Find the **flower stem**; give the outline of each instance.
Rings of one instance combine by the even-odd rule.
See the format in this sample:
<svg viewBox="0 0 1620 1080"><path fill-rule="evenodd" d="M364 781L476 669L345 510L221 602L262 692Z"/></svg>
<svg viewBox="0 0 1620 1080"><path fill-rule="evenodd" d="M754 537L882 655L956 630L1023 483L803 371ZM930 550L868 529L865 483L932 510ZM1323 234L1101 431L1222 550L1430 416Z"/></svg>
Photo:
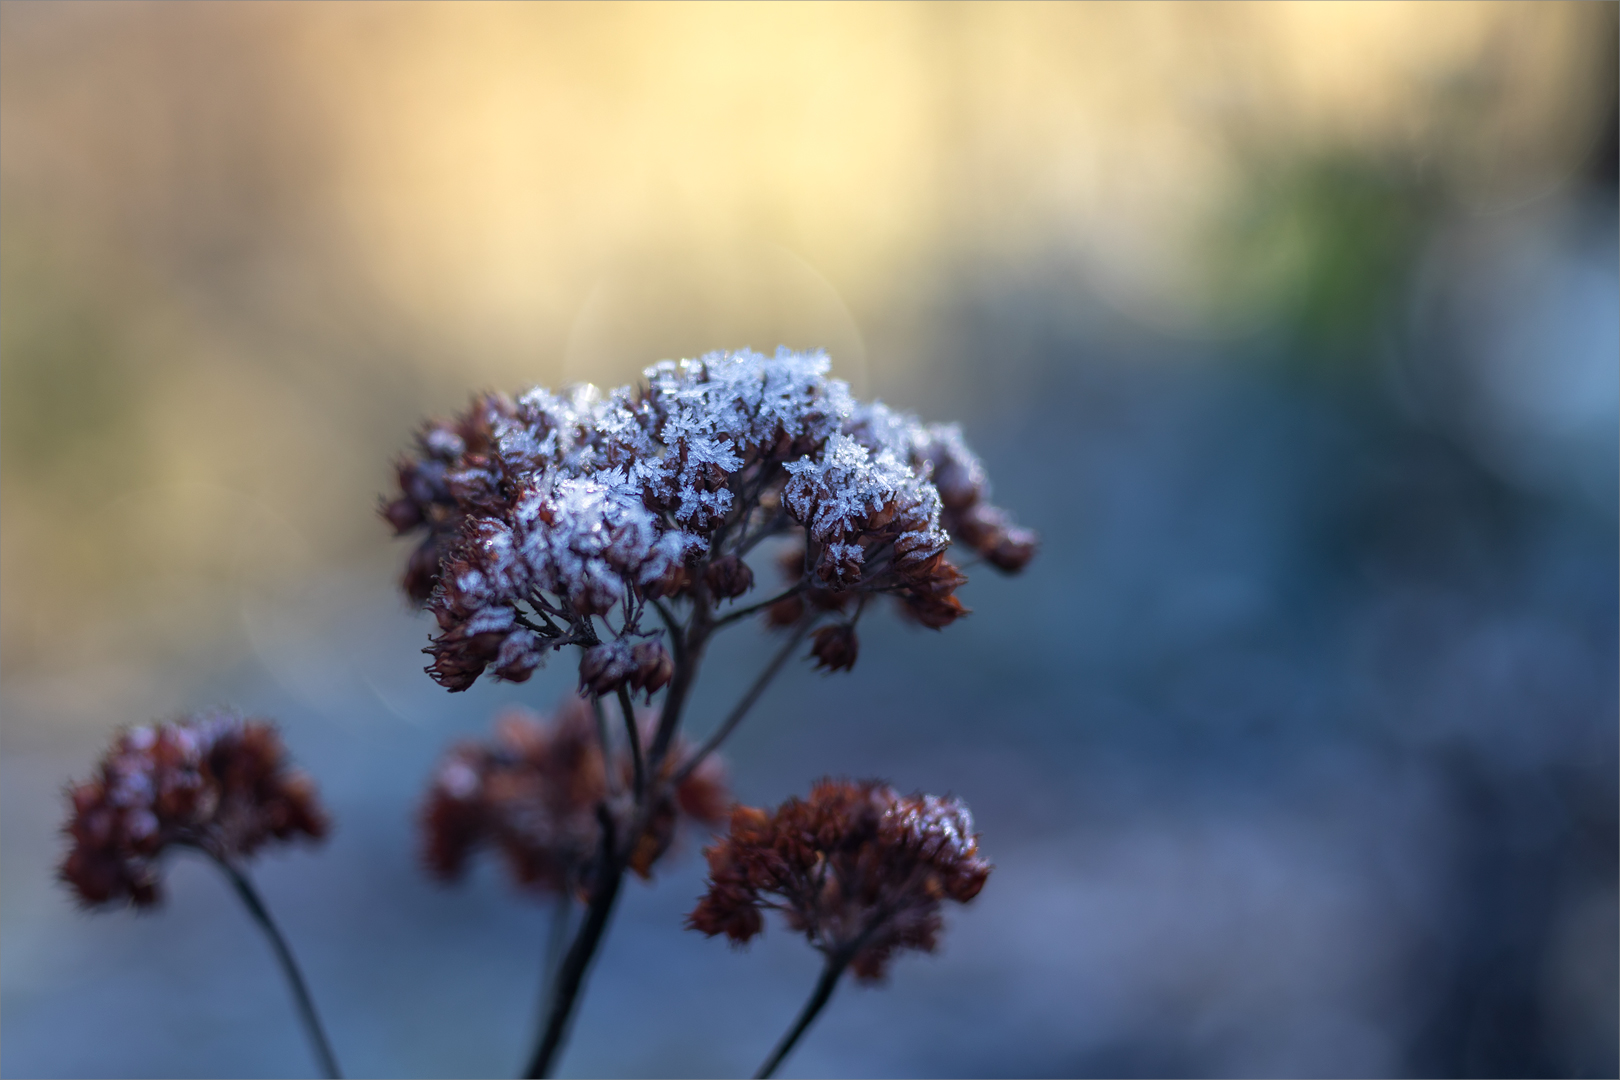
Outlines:
<svg viewBox="0 0 1620 1080"><path fill-rule="evenodd" d="M706 594L695 598L693 615L681 639L673 676L664 696L659 722L651 746L647 752L647 762L653 773L657 775L679 727L687 698L701 663L704 649L713 627L712 614Z"/></svg>
<svg viewBox="0 0 1620 1080"><path fill-rule="evenodd" d="M606 719L600 696L593 693L590 698L593 710L602 759L605 785L608 795L612 797L618 795L618 783L612 764L611 742L609 738Z"/></svg>
<svg viewBox="0 0 1620 1080"><path fill-rule="evenodd" d="M633 791L638 806L644 801L646 789L645 767L639 731L636 723L629 688L622 684L618 689L618 699L627 733L628 742L633 764Z"/></svg>
<svg viewBox="0 0 1620 1080"><path fill-rule="evenodd" d="M766 1061L755 1074L755 1080L771 1077L830 999L838 981L853 954L851 949L828 955L820 978L792 1028L785 1034Z"/></svg>
<svg viewBox="0 0 1620 1080"><path fill-rule="evenodd" d="M618 857L613 820L604 807L599 812L603 835L601 864L584 920L559 969L550 995L547 1022L524 1075L532 1080L549 1075L554 1058L566 1035L585 975L603 936L618 895L624 872L624 861Z"/></svg>
<svg viewBox="0 0 1620 1080"><path fill-rule="evenodd" d="M338 1080L342 1074L300 970L286 941L250 880L227 859L208 853L210 857L228 878L251 915L268 937L285 976L292 990L304 1028L324 1074L334 1080Z"/></svg>
<svg viewBox="0 0 1620 1080"><path fill-rule="evenodd" d="M759 611L766 609L783 600L791 598L804 591L807 587L806 583L802 582L777 595L744 608L732 611L715 622L715 628L718 629L745 618Z"/></svg>

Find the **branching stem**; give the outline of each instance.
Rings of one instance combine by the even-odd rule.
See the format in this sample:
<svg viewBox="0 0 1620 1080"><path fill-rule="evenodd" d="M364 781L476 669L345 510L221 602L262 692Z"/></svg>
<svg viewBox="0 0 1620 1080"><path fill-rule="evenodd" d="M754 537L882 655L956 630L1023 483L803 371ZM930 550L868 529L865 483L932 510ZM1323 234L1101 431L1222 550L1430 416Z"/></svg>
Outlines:
<svg viewBox="0 0 1620 1080"><path fill-rule="evenodd" d="M547 1022L524 1075L532 1080L548 1075L555 1056L565 1038L584 979L608 923L622 883L624 864L617 852L616 831L611 816L603 806L598 809L602 832L600 866L583 922L558 970L549 1000Z"/></svg>
<svg viewBox="0 0 1620 1080"><path fill-rule="evenodd" d="M806 582L802 582L769 599L729 613L715 622L715 629L723 627L769 607L781 601L795 596L804 591L807 586Z"/></svg>
<svg viewBox="0 0 1620 1080"><path fill-rule="evenodd" d="M782 647L727 717L688 760L683 762L672 778L672 783L679 784L711 753L719 747L744 718L763 692L791 655L815 621L815 615L801 620Z"/></svg>
<svg viewBox="0 0 1620 1080"><path fill-rule="evenodd" d="M646 776L658 774L662 758L679 727L680 715L709 633L713 627L705 600L701 598L685 638L672 627L672 638L685 646L675 653L680 657L664 705L657 737L644 758L639 754L639 733L634 725L632 708L626 691L620 699L638 768L638 803L631 830L621 845L606 805L598 808L604 836L596 880L582 922L556 974L548 1001L548 1013L541 1036L525 1074L530 1078L548 1076L566 1035L585 975L607 928L631 851L645 828L653 800L645 797ZM816 619L804 619L747 694L707 742L668 782L677 784L736 727Z"/></svg>

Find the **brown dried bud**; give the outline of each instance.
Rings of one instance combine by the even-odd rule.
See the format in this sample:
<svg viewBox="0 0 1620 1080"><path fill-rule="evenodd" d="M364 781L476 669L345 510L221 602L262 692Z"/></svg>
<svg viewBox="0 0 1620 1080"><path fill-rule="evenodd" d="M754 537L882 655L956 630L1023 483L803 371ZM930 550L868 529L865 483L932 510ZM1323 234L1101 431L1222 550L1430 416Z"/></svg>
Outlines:
<svg viewBox="0 0 1620 1080"><path fill-rule="evenodd" d="M636 645L632 650L631 654L635 669L630 679L632 689L644 690L650 695L668 684L674 673L674 664L668 652L660 642L650 641Z"/></svg>
<svg viewBox="0 0 1620 1080"><path fill-rule="evenodd" d="M433 662L425 669L436 682L453 692L460 692L470 688L488 665L498 659L506 634L502 632L467 633L465 625L457 626L443 634L423 651L433 657Z"/></svg>
<svg viewBox="0 0 1620 1080"><path fill-rule="evenodd" d="M970 612L954 595L935 597L923 595L914 595L906 598L901 611L925 627L932 629L941 629Z"/></svg>
<svg viewBox="0 0 1620 1080"><path fill-rule="evenodd" d="M381 506L379 512L393 528L396 535L402 535L424 523L425 519L421 505L410 499L400 498Z"/></svg>
<svg viewBox="0 0 1620 1080"><path fill-rule="evenodd" d="M752 588L754 577L751 569L746 562L735 554L723 556L712 561L705 572L704 579L712 594L718 599L730 599L744 594Z"/></svg>
<svg viewBox="0 0 1620 1080"><path fill-rule="evenodd" d="M943 460L934 470L933 481L946 510L962 510L979 501L983 494L984 484L982 470L976 470L974 466L954 459Z"/></svg>
<svg viewBox="0 0 1620 1080"><path fill-rule="evenodd" d="M818 662L818 666L830 672L853 669L858 653L858 640L853 626L849 624L838 624L818 629L814 635L814 643L811 652Z"/></svg>
<svg viewBox="0 0 1620 1080"><path fill-rule="evenodd" d="M1006 510L983 502L976 502L961 511L950 514L947 521L954 537L975 550L996 568L1007 573L1018 573L1034 556L1038 549L1038 535L1031 530L1013 524Z"/></svg>
<svg viewBox="0 0 1620 1080"><path fill-rule="evenodd" d="M968 546L982 553L997 544L1005 534L1009 523L1008 515L1000 508L984 503L977 503L956 518L954 531L960 540Z"/></svg>
<svg viewBox="0 0 1620 1080"><path fill-rule="evenodd" d="M1026 528L1011 525L1000 539L986 554L986 558L994 567L1009 573L1018 573L1032 560L1038 549L1039 542L1037 534Z"/></svg>
<svg viewBox="0 0 1620 1080"><path fill-rule="evenodd" d="M766 619L769 626L776 627L785 627L795 625L803 616L806 609L805 601L802 595L794 595L775 602L766 609Z"/></svg>
<svg viewBox="0 0 1620 1080"><path fill-rule="evenodd" d="M678 564L670 567L663 575L642 586L643 595L651 599L658 599L678 595L690 585L691 577L689 570L684 566Z"/></svg>
<svg viewBox="0 0 1620 1080"><path fill-rule="evenodd" d="M588 648L583 652L580 663L581 688L598 696L612 695L620 686L626 685L639 668L631 646L623 640L613 640Z"/></svg>

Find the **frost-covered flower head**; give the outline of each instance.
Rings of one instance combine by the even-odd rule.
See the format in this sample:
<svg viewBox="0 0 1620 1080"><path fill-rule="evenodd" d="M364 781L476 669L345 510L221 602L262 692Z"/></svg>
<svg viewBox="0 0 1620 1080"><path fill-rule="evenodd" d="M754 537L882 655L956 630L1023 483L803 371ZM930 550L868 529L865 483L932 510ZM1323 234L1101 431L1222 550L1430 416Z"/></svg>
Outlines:
<svg viewBox="0 0 1620 1080"><path fill-rule="evenodd" d="M830 957L843 955L860 981L881 981L896 950L934 951L942 924L939 908L945 899L966 903L980 892L992 868L978 853L971 815L960 800L923 795L900 797L886 784L825 779L814 785L807 800L791 799L772 812L740 806L733 810L729 836L705 851L710 867L710 889L688 918L688 926L712 937L722 933L739 945L763 931L762 911L778 909L791 929L804 933L813 946Z"/></svg>
<svg viewBox="0 0 1620 1080"><path fill-rule="evenodd" d="M289 768L281 739L272 723L219 713L127 729L120 734L101 761L95 778L69 787L71 814L65 830L73 843L58 872L87 906L124 901L147 907L159 901L158 859L171 846L191 846L230 863L250 856L270 840L323 839L329 823L309 776Z"/></svg>
<svg viewBox="0 0 1620 1080"><path fill-rule="evenodd" d="M524 709L511 709L499 720L493 741L463 743L451 748L435 771L421 815L424 860L432 875L448 882L462 877L474 852L487 846L499 851L518 884L549 894L585 888L602 846L601 813L612 813L607 774L590 704L577 697L566 701L549 722ZM631 848L630 868L644 878L671 843L680 817L711 825L722 821L730 801L720 760L712 755L671 788L661 788L643 834ZM628 789L633 763L621 752L612 764L619 791ZM651 736L654 717L650 712L638 718L645 737ZM629 827L630 815L620 814L614 824L621 830ZM676 748L679 761L690 749L682 742Z"/></svg>
<svg viewBox="0 0 1620 1080"><path fill-rule="evenodd" d="M397 532L425 534L408 565L403 587L438 618L429 673L451 690L465 690L485 671L521 682L555 649L572 643L585 649L581 682L599 694L627 685L652 692L671 677L659 619L648 617L649 604L669 598L705 609L749 591L754 578L742 557L764 538L797 532L802 537L797 613L773 609L773 621L842 610L848 596L891 593L923 624L940 628L965 612L953 592L965 579L944 555L954 538L1002 570L1016 571L1034 554L1036 539L988 503L985 473L954 425L927 425L878 403L856 403L844 382L830 378L826 354L779 350L773 358L747 350L660 363L644 371L646 382L604 395L588 385L561 396L535 388L514 401L497 394L482 395L455 421L430 424L418 437L418 453L398 464L400 495L382 509Z"/></svg>

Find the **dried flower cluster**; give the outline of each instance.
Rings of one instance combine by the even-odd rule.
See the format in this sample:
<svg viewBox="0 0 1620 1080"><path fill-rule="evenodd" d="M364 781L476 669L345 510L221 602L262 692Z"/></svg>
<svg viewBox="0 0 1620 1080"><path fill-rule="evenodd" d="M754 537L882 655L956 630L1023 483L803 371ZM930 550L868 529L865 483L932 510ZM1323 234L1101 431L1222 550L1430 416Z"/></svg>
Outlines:
<svg viewBox="0 0 1620 1080"><path fill-rule="evenodd" d="M406 567L404 589L437 617L430 673L450 690L464 690L488 669L504 680L523 681L554 648L582 646L581 683L599 695L627 685L652 692L671 677L660 624L643 627L648 604L663 598L690 599L702 606L743 595L754 583L743 556L765 537L800 531L798 585L816 612L841 611L854 594L891 593L925 626L943 627L965 611L953 593L966 580L943 554L954 538L1001 569L1015 572L1034 555L1036 539L988 503L984 471L953 425L927 425L878 403L857 404L842 381L829 378L826 355L782 350L773 359L747 350L659 364L645 371L647 383L603 395L588 385L563 398L538 388L513 401L495 393L480 397L455 421L432 423L419 435L417 455L398 463L400 494L382 510L397 532L425 534ZM817 656L832 669L853 663L852 648ZM779 606L770 616L778 624L792 612Z"/></svg>
<svg viewBox="0 0 1620 1080"><path fill-rule="evenodd" d="M826 779L814 785L807 800L791 799L772 812L740 806L732 810L730 835L705 851L710 869L710 889L687 920L690 927L711 936L724 934L736 943L745 943L763 930L762 909L781 910L789 926L830 957L846 956L858 980L881 981L896 950L933 951L942 925L939 906L946 899L967 903L981 891L992 866L979 856L971 816L960 800L922 795L902 797L878 781L855 782Z"/></svg>
<svg viewBox="0 0 1620 1080"><path fill-rule="evenodd" d="M322 839L329 825L308 775L289 769L282 741L272 723L225 714L214 714L129 729L120 734L100 763L96 777L70 787L71 816L66 828L73 844L60 868L60 876L87 906L124 901L147 907L160 899L157 861L166 848L189 845L230 863L250 856L270 840Z"/></svg>
<svg viewBox="0 0 1620 1080"><path fill-rule="evenodd" d="M564 704L550 723L517 708L499 720L495 739L488 743L463 743L452 748L435 772L421 816L425 862L432 874L447 881L461 877L475 851L487 845L500 851L518 883L536 890L557 893L584 889L602 853L602 813L611 813L620 832L629 827L628 806L614 807L592 707L575 697ZM704 824L719 824L730 802L720 761L711 755L670 791L661 784L645 830L630 849L629 867L645 879L672 841L681 814ZM619 791L627 790L634 765L622 752L613 765ZM647 713L637 719L645 735L651 736L653 716Z"/></svg>

